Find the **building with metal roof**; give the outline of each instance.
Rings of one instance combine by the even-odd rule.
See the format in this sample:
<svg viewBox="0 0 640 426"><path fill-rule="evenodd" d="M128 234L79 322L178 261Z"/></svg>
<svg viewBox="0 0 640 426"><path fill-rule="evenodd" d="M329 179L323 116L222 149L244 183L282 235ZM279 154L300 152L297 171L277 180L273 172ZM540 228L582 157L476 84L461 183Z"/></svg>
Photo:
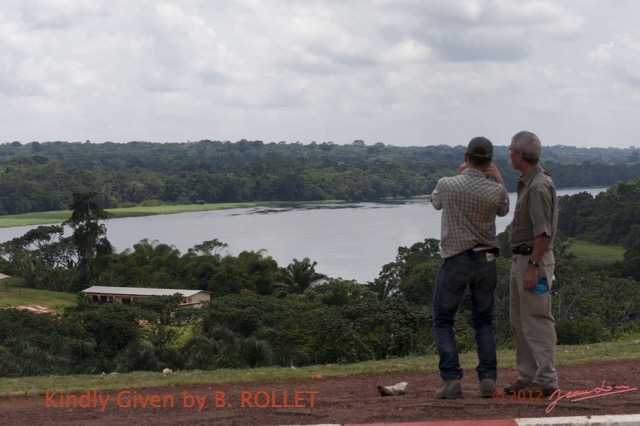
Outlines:
<svg viewBox="0 0 640 426"><path fill-rule="evenodd" d="M93 286L81 291L81 293L89 297L93 302L100 303L116 303L131 304L132 301L147 298L153 296L171 296L177 293L182 297L180 306L200 308L206 302L210 301L210 292L200 290L178 289L148 288L130 287Z"/></svg>

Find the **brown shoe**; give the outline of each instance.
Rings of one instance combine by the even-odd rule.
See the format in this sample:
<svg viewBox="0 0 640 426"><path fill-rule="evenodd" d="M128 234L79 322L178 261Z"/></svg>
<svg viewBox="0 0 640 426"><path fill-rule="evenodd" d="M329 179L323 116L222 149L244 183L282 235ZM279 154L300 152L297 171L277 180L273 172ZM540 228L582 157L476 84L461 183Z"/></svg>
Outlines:
<svg viewBox="0 0 640 426"><path fill-rule="evenodd" d="M516 382L504 388L504 392L508 394L512 392L513 392L517 393L518 391L523 390L531 386L531 384L523 381L521 380L517 380Z"/></svg>
<svg viewBox="0 0 640 426"><path fill-rule="evenodd" d="M497 390L496 384L494 380L490 378L486 378L481 380L480 385L480 394L482 398L492 398Z"/></svg>
<svg viewBox="0 0 640 426"><path fill-rule="evenodd" d="M531 392L532 397L547 397L553 394L557 389L556 387L551 387L542 385L536 383L526 388L524 392Z"/></svg>
<svg viewBox="0 0 640 426"><path fill-rule="evenodd" d="M435 399L457 399L462 398L462 391L461 384L460 380L450 380L446 381L443 387L435 393Z"/></svg>

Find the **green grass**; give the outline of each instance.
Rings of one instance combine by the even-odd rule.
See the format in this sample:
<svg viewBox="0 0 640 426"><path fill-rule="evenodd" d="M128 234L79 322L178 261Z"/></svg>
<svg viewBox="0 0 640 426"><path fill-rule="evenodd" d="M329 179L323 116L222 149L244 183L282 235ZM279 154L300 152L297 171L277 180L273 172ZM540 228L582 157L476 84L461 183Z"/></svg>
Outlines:
<svg viewBox="0 0 640 426"><path fill-rule="evenodd" d="M186 325L181 327L177 326L172 326L173 329L181 329L182 333L176 341L171 346L175 348L178 348L183 346L191 339L197 334L197 329L201 326L198 324L194 324L190 325Z"/></svg>
<svg viewBox="0 0 640 426"><path fill-rule="evenodd" d="M0 217L0 228L37 225L54 224L59 224L69 219L71 215L71 211L52 211L48 212L30 213L12 215L4 215Z"/></svg>
<svg viewBox="0 0 640 426"><path fill-rule="evenodd" d="M77 392L89 390L115 390L159 386L184 386L211 383L218 385L228 383L246 383L258 381L271 381L301 379L308 379L318 374L324 378L362 374L417 372L437 372L438 359L435 355L421 356L349 364L321 365L296 368L275 367L237 370L222 369L213 371L180 371L166 375L160 372L137 372L125 374L49 376L10 378L0 378L0 397L23 395L42 395L48 390L56 390L68 392ZM557 365L560 370L564 366L629 359L636 359L640 361L640 333L617 341L578 346L558 346L557 351ZM503 367L515 367L515 351L505 349L498 352L499 365ZM477 362L475 351L461 354L461 364L464 369L472 371Z"/></svg>
<svg viewBox="0 0 640 426"><path fill-rule="evenodd" d="M0 308L33 304L50 307L60 313L66 307L76 306L76 296L75 294L43 290L39 290L24 288L20 288L20 280L16 278L9 279L7 288L5 288L5 282L0 283Z"/></svg>
<svg viewBox="0 0 640 426"><path fill-rule="evenodd" d="M310 204L336 204L344 202L339 200L325 200L312 202L307 201L303 202L279 202L275 201L269 202L224 203L210 204L174 205L150 206L141 206L126 208L105 209L116 218L135 217L146 216L217 210L240 208L248 208L262 206L294 206ZM10 215L5 215L0 217L0 228L6 227L29 226L51 224L60 224L69 219L71 215L71 210L56 211Z"/></svg>
<svg viewBox="0 0 640 426"><path fill-rule="evenodd" d="M597 268L604 268L612 265L617 261L621 261L626 250L623 246L613 246L597 244L582 240L572 240L573 243L569 250L569 252L575 255L580 259L584 261L591 266Z"/></svg>

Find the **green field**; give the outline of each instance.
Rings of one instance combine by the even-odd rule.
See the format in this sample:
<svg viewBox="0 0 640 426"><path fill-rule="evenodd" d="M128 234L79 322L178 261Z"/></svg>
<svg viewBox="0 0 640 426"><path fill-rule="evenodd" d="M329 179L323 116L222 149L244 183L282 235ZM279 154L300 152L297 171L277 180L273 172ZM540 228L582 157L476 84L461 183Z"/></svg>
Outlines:
<svg viewBox="0 0 640 426"><path fill-rule="evenodd" d="M592 267L597 269L611 266L617 261L621 261L626 250L626 249L620 246L613 246L597 244L582 240L572 240L573 244L568 251L573 254L578 258L584 261Z"/></svg>
<svg viewBox="0 0 640 426"><path fill-rule="evenodd" d="M146 206L141 206L126 208L105 209L107 212L111 213L113 218L135 217L157 215L174 214L179 213L244 208L248 208L262 206L293 206L309 204L334 204L344 202L337 200L326 200L314 202L256 202L234 203L202 204L180 205ZM71 210L56 211L10 215L5 215L0 217L0 228L9 227L42 225L49 224L60 224L67 220L71 217Z"/></svg>
<svg viewBox="0 0 640 426"><path fill-rule="evenodd" d="M7 307L29 305L36 305L47 306L57 311L62 311L65 307L76 306L76 295L71 293L67 293L44 290L37 290L20 287L21 280L14 278L0 282L0 309Z"/></svg>

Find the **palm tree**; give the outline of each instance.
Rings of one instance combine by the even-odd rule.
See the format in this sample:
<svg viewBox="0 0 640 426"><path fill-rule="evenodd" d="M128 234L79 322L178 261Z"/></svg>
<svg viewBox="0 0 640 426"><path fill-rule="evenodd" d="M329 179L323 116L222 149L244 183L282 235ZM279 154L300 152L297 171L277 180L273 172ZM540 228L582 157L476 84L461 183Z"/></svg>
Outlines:
<svg viewBox="0 0 640 426"><path fill-rule="evenodd" d="M322 284L327 278L327 276L316 272L315 269L317 262L311 262L310 259L305 257L301 262L295 259L286 268L282 268L283 276L283 282L276 284L275 291L277 295L296 294L302 294L306 289Z"/></svg>

